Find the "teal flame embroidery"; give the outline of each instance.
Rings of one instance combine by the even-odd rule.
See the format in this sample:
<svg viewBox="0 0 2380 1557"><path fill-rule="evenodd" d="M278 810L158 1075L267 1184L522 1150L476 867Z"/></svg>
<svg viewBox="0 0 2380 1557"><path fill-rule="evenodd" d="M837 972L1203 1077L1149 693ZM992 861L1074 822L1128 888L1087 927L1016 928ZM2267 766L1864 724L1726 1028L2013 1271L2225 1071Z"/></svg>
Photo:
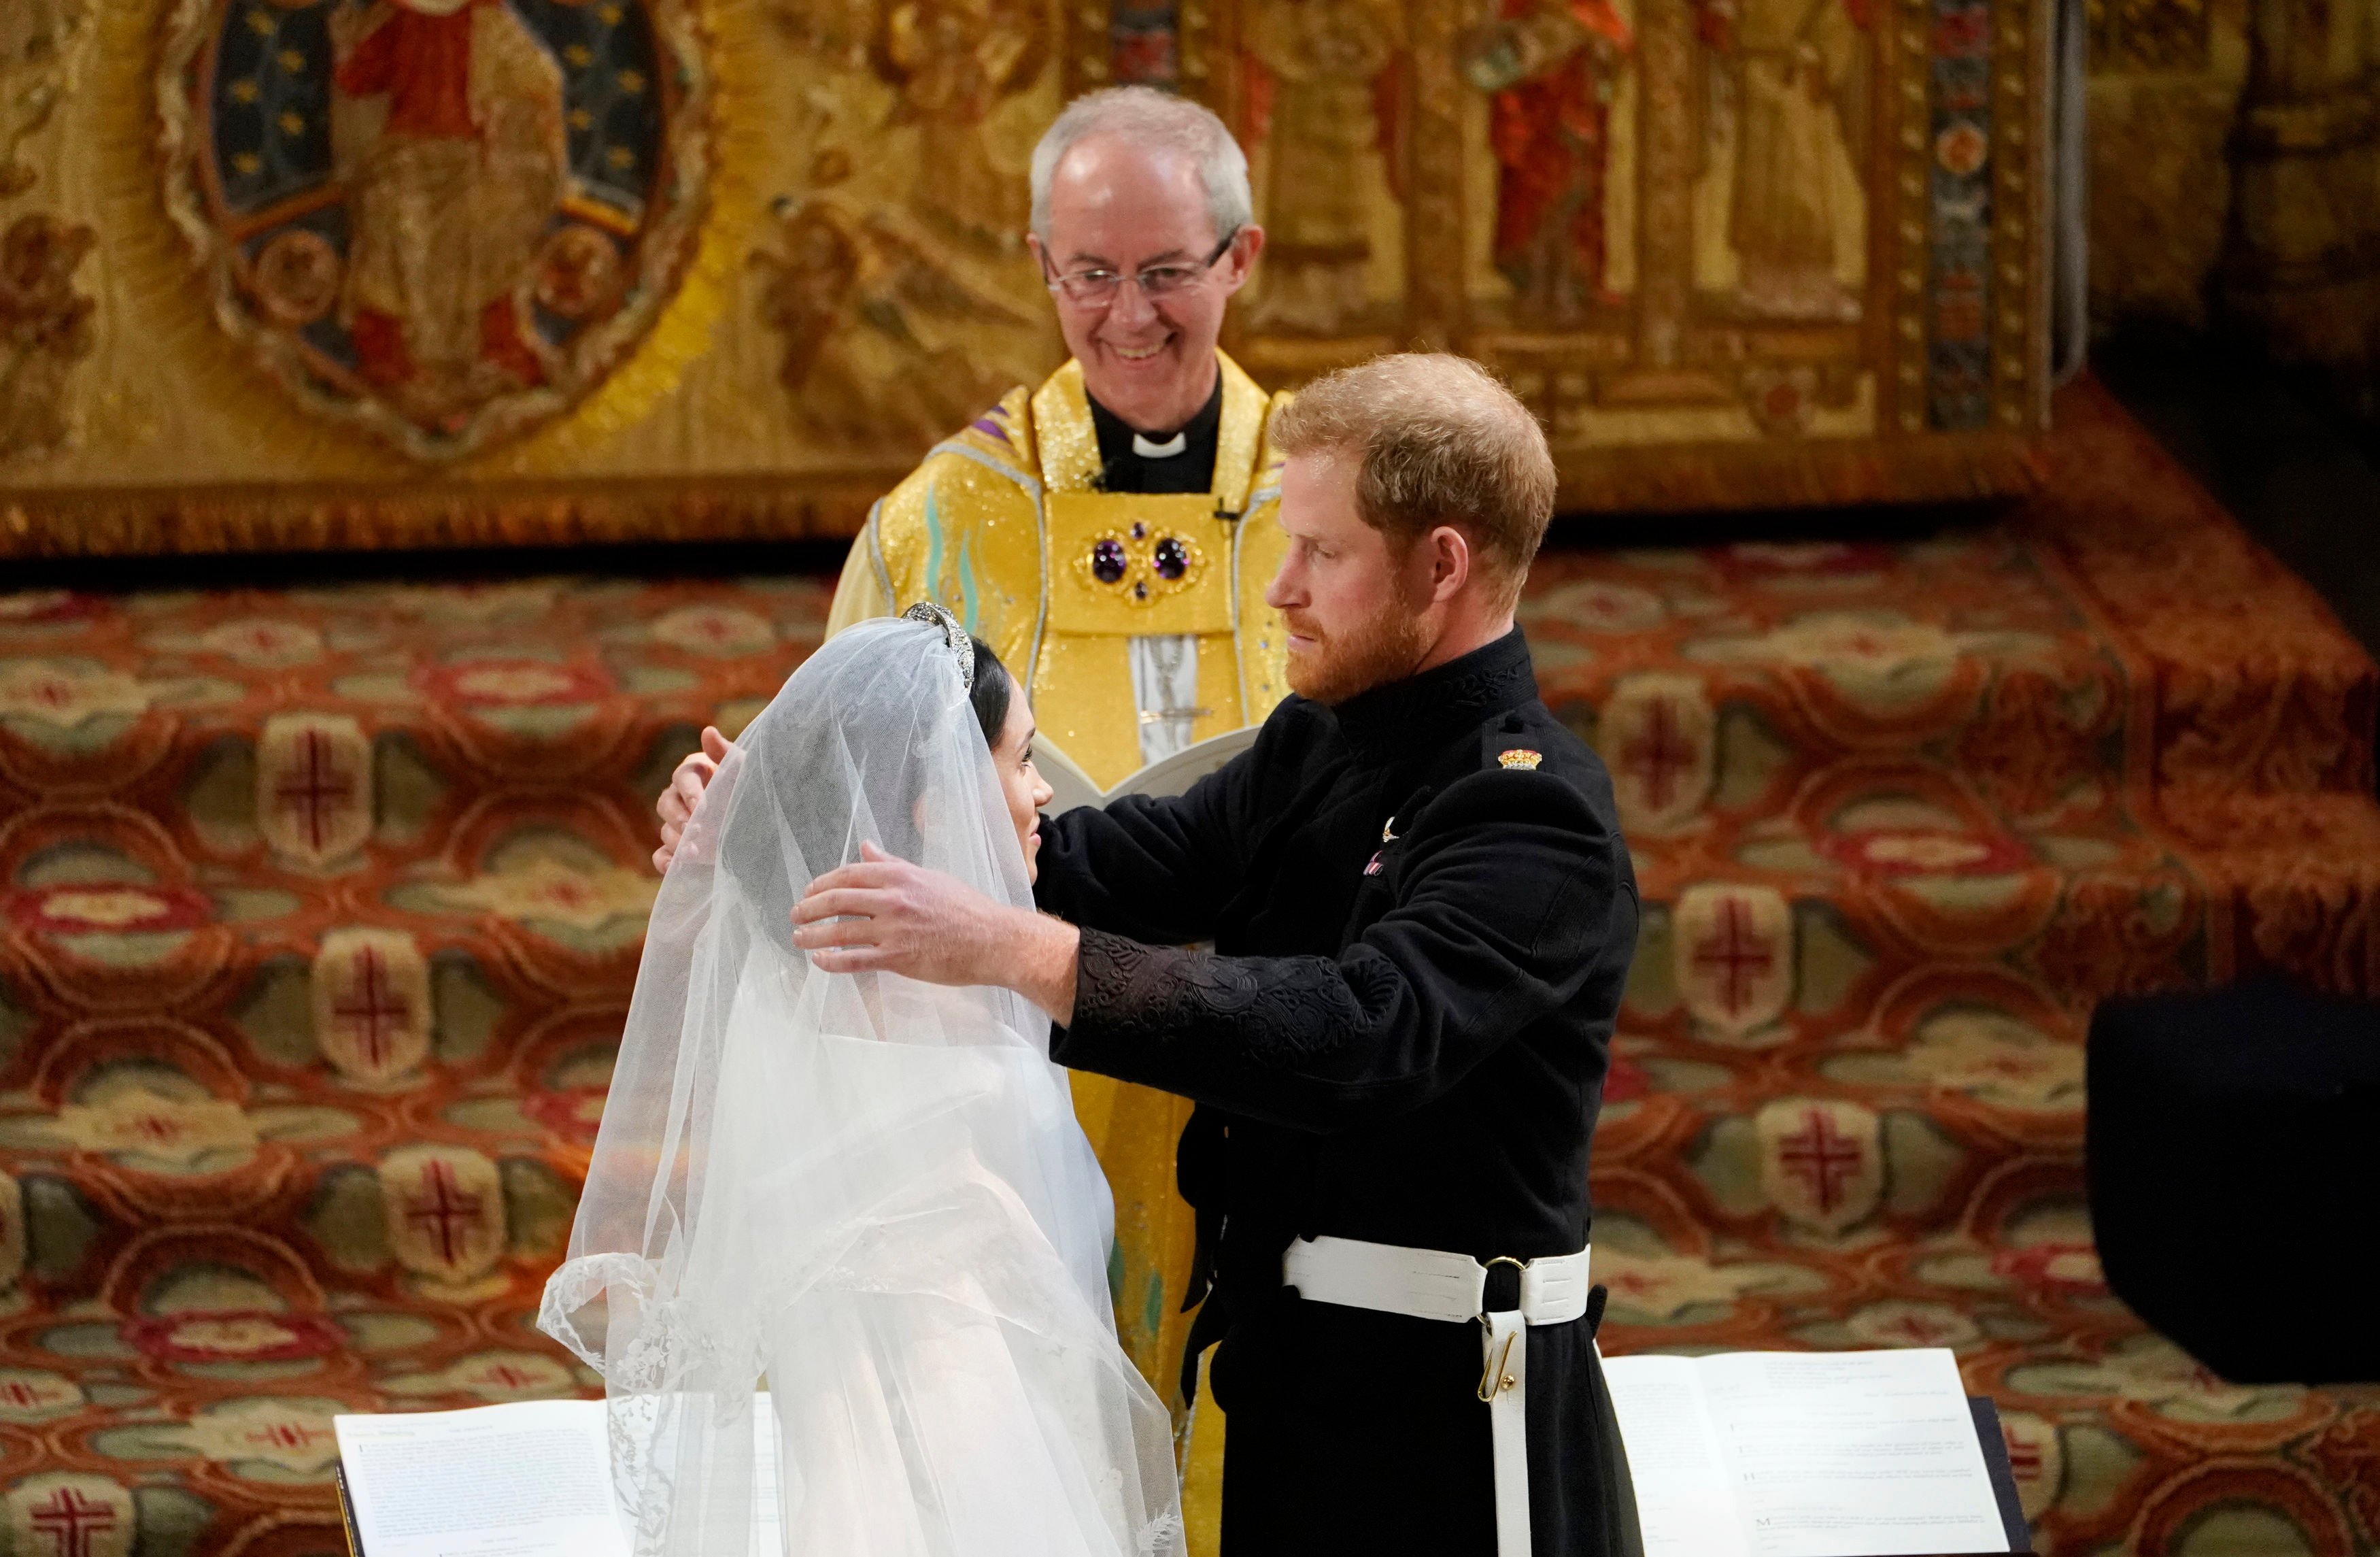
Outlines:
<svg viewBox="0 0 2380 1557"><path fill-rule="evenodd" d="M942 598L941 578L944 541L936 491L929 481L925 496L923 514L927 541L926 551L927 562L923 597L926 601L940 603Z"/></svg>

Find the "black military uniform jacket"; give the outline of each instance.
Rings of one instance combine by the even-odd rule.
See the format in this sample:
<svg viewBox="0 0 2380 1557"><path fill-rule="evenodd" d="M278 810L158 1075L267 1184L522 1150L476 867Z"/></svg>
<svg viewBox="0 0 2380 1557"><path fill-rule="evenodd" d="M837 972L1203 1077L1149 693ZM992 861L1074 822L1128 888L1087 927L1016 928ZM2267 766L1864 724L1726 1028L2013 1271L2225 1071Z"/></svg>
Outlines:
<svg viewBox="0 0 2380 1557"><path fill-rule="evenodd" d="M1293 697L1270 715L1252 749L1177 799L1133 798L1054 818L1044 830L1039 904L1084 928L1074 1021L1052 1036L1061 1063L1188 1096L1199 1104L1181 1143L1178 1176L1201 1229L1192 1353L1220 1338L1210 1384L1228 1418L1222 1543L1229 1557L1277 1552L1493 1553L1491 1443L1478 1328L1305 1301L1281 1286L1281 1254L1292 1238L1320 1235L1518 1259L1574 1252L1588 1242L1587 1156L1638 918L1635 887L1605 769L1537 699L1528 651L1518 630L1464 658L1330 708ZM1530 1330L1528 1433L1534 1550L1542 1557L1635 1551L1635 1514L1591 1337L1600 1304L1585 1320Z"/></svg>

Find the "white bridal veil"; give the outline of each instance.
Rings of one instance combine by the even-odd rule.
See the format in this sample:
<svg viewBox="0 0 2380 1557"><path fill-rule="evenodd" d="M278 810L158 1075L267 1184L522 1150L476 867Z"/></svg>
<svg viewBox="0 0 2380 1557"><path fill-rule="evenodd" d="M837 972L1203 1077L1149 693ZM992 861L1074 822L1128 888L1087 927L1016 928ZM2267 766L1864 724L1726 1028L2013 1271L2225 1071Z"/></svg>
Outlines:
<svg viewBox="0 0 2380 1557"><path fill-rule="evenodd" d="M1047 1057L1047 1017L1011 991L818 972L791 944L790 910L813 875L856 858L863 838L1012 905L1031 906L1023 858L951 647L935 626L892 619L856 626L818 651L738 741L702 801L660 893L566 1262L548 1283L539 1324L605 1376L616 1481L639 1557L1145 1557L1183 1548L1167 1414L1118 1345L1104 1276L1111 1203L1058 1069ZM778 1477L755 1476L752 1411L764 1374L782 1452Z"/></svg>

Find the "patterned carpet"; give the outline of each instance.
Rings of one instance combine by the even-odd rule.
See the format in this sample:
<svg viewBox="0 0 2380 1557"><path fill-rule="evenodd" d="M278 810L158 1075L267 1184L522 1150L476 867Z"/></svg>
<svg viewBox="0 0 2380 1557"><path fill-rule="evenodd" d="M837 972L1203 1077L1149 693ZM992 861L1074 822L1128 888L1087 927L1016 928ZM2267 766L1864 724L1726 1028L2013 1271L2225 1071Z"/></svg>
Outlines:
<svg viewBox="0 0 2380 1557"><path fill-rule="evenodd" d="M2257 552L2093 385L2063 398L2049 495L1995 526L1915 543L1550 553L1524 607L1548 699L1597 741L1618 777L1649 906L1596 1168L1597 1276L1614 1290L1608 1349L1949 1344L2001 1411L2043 1552L2380 1553L2380 1394L2227 1386L2143 1330L2102 1285L2082 1200L2081 1034L2095 997L2281 967L2334 988L2380 991L2380 811L2371 800L2375 672L2302 586ZM703 721L747 718L818 639L828 598L816 578L659 583L560 578L499 585L131 595L0 594L0 1491L14 1557L336 1553L328 1417L336 1410L434 1408L587 1390L592 1382L531 1329L538 1291L565 1238L652 893L649 799Z"/></svg>

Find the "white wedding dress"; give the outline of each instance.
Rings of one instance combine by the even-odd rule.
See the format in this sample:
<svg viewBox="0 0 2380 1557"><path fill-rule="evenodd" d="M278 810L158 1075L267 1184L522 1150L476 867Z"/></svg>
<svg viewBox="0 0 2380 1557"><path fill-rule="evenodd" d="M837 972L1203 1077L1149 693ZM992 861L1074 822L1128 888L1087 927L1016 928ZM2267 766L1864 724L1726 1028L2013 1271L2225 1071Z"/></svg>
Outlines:
<svg viewBox="0 0 2380 1557"><path fill-rule="evenodd" d="M1118 1345L1104 1275L1111 1211L1106 1186L1047 1050L1047 1017L1013 992L817 972L790 944L790 910L813 875L856 858L864 838L1014 906L1032 904L1022 857L951 648L936 627L892 619L856 626L818 651L738 741L698 809L659 895L567 1260L547 1285L540 1324L605 1376L617 1486L640 1557L1173 1557L1184 1548L1167 1414ZM759 1507L751 1412L765 1377L782 1452L780 1508Z"/></svg>

